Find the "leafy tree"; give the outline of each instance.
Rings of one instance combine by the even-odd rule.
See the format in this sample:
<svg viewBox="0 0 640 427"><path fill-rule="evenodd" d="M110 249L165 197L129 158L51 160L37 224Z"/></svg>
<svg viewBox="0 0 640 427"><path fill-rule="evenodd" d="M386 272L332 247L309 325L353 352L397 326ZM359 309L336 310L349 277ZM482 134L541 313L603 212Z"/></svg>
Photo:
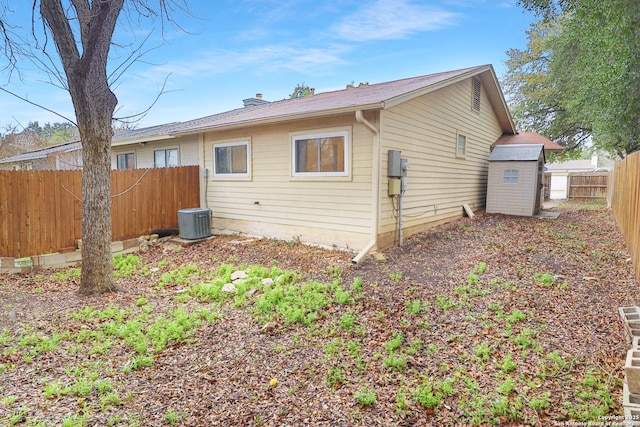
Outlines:
<svg viewBox="0 0 640 427"><path fill-rule="evenodd" d="M568 105L582 116L592 129L594 144L621 157L640 149L640 32L640 4L635 0L609 0L605 2L594 0L582 0L574 12L565 14L559 20L562 31L550 41L554 53L553 75L567 89L565 97Z"/></svg>
<svg viewBox="0 0 640 427"><path fill-rule="evenodd" d="M14 144L16 132L16 126L11 124L6 126L0 130L0 158L8 157L15 154L15 149L11 146Z"/></svg>
<svg viewBox="0 0 640 427"><path fill-rule="evenodd" d="M312 88L311 88L303 82L302 83L298 83L294 89L294 90L289 96L290 99L306 97L312 94Z"/></svg>
<svg viewBox="0 0 640 427"><path fill-rule="evenodd" d="M356 87L354 82L352 79L351 83L347 84L346 87L347 89L359 87L367 86L370 84L367 82L360 82Z"/></svg>
<svg viewBox="0 0 640 427"><path fill-rule="evenodd" d="M536 25L547 32L529 32L530 44L539 44L544 55L538 56L531 50L529 59L519 51L511 51L507 79L515 110L524 115L528 112L535 115L529 121L547 131L550 138L560 135L560 141L570 147L579 147L587 134L592 135L594 145L620 157L640 149L640 36L640 3L634 0L521 0L520 5L539 14L543 20ZM525 83L520 87L512 81L523 74ZM527 90L533 80L541 91ZM528 108L533 104L543 108ZM556 133L564 128L568 133Z"/></svg>
<svg viewBox="0 0 640 427"><path fill-rule="evenodd" d="M83 148L82 207L82 253L83 261L79 293L94 294L116 290L111 259L111 213L110 184L112 124L113 116L118 101L111 88L114 83L109 76L108 68L118 76L140 55L142 46L136 47L128 43L116 43L113 39L119 19L123 14L123 25L129 24L131 28L123 29L129 33L138 33L146 20L161 20L163 29L166 21L172 22L169 13L178 10L188 11L185 0L158 0L155 6L151 0L58 0L35 0L19 3L32 12L32 28L28 31L11 24L11 11L6 2L0 5L0 34L4 39L4 48L0 55L6 62L4 70L10 72L16 68L20 60L29 60L48 73L49 77L69 92L74 107L77 126ZM119 64L110 64L110 58L127 58ZM113 46L123 56L109 55Z"/></svg>
<svg viewBox="0 0 640 427"><path fill-rule="evenodd" d="M519 130L537 132L566 147L569 152L580 148L590 139L591 129L575 115L573 111L564 104L559 84L555 81L551 71L553 51L548 47L550 35L554 30L555 24L543 21L532 25L528 33L528 42L526 50L510 49L507 53L509 57L506 63L509 70L503 78L503 84L513 116Z"/></svg>
<svg viewBox="0 0 640 427"><path fill-rule="evenodd" d="M46 139L51 144L58 144L71 141L77 138L77 130L75 126L69 122L57 123L47 123L43 126L40 126L38 121L28 122L28 124L24 131L33 131L39 136Z"/></svg>

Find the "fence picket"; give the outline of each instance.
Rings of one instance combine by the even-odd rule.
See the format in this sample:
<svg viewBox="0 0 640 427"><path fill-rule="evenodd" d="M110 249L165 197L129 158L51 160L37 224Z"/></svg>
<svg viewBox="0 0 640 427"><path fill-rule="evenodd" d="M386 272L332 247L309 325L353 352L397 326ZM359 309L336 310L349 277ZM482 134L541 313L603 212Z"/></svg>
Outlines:
<svg viewBox="0 0 640 427"><path fill-rule="evenodd" d="M640 282L640 151L627 156L624 160L622 160L616 163L614 169L614 190L612 200L612 206L615 218L624 236L635 267L636 275Z"/></svg>
<svg viewBox="0 0 640 427"><path fill-rule="evenodd" d="M75 246L77 240L82 237L81 171L0 171L0 256L18 258L56 252L61 248ZM185 166L176 168L139 169L126 171L112 171L112 195L118 195L112 198L112 237L114 241L134 238L159 229L178 229L177 211L184 207L199 207L199 166ZM180 191L173 190L180 187Z"/></svg>

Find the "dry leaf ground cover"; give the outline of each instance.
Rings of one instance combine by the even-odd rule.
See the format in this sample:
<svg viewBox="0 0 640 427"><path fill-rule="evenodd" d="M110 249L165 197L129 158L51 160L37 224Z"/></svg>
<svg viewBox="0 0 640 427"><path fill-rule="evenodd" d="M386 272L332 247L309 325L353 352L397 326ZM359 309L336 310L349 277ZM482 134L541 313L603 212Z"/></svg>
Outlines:
<svg viewBox="0 0 640 427"><path fill-rule="evenodd" d="M438 425L558 425L564 421L602 422L605 416L621 416L623 365L628 347L616 307L638 304L640 294L624 244L611 213L600 204L571 204L554 208L562 213L557 220L479 214L474 220L462 219L406 240L404 246L383 252L388 262L378 264L370 256L356 269L350 265L352 254L309 247L297 243L226 236L186 248L164 245L114 260L115 272L125 292L86 299L76 295L78 269L0 277L0 424L38 426L112 426L209 425L288 426L310 425L345 426ZM238 270L247 275L225 287Z"/></svg>

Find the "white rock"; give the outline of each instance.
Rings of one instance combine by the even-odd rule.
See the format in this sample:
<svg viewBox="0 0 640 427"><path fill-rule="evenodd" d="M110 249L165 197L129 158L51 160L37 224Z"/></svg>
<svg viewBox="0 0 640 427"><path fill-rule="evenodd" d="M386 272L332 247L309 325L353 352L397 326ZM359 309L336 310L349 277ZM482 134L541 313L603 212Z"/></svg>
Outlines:
<svg viewBox="0 0 640 427"><path fill-rule="evenodd" d="M270 285L274 283L274 280L271 278L263 278L261 282L262 285Z"/></svg>
<svg viewBox="0 0 640 427"><path fill-rule="evenodd" d="M228 283L224 285L223 286L221 290L221 291L225 293L237 293L237 289L232 283Z"/></svg>
<svg viewBox="0 0 640 427"><path fill-rule="evenodd" d="M232 282L233 281L241 279L245 279L248 277L246 272L242 271L236 271L232 273L230 278Z"/></svg>

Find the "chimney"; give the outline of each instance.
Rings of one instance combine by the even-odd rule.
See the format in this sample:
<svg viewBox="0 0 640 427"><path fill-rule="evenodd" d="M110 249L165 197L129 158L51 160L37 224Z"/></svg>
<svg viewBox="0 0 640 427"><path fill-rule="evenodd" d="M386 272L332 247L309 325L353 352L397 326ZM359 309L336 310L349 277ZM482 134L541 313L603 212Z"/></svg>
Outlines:
<svg viewBox="0 0 640 427"><path fill-rule="evenodd" d="M257 93L254 98L243 99L244 108L245 107L251 107L269 103L269 101L263 100L263 96L261 93Z"/></svg>
<svg viewBox="0 0 640 427"><path fill-rule="evenodd" d="M314 96L315 94L315 88L310 88L310 92L311 96Z"/></svg>

